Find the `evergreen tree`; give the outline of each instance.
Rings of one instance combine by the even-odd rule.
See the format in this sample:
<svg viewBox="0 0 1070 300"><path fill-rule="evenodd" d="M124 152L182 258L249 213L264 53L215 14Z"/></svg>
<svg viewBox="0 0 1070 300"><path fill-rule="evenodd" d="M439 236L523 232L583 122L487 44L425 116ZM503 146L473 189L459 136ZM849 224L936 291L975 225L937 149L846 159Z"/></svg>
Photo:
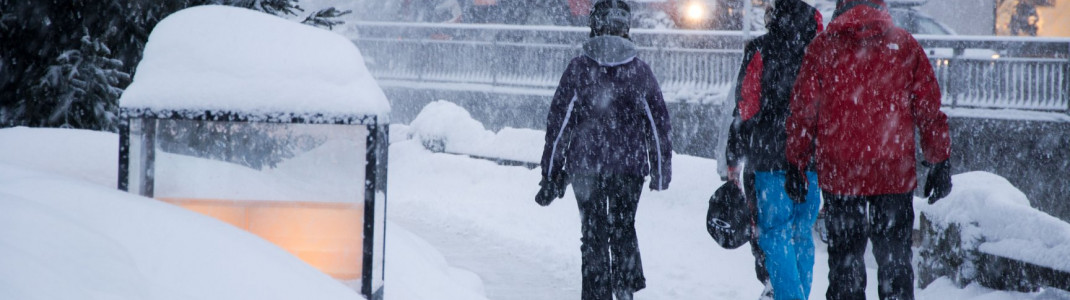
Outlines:
<svg viewBox="0 0 1070 300"><path fill-rule="evenodd" d="M116 131L117 100L122 91L129 84L152 28L167 15L187 7L209 4L228 5L247 8L281 16L295 16L304 11L295 0L60 0L46 1L0 0L0 59L0 126L67 127ZM309 14L303 23L329 28L341 23L337 18L348 13L330 8Z"/></svg>
<svg viewBox="0 0 1070 300"><path fill-rule="evenodd" d="M4 33L0 40L4 46L0 48L0 125L6 126L23 125L27 126L70 127L100 130L114 130L118 95L129 81L129 74L122 69L122 62L112 58L107 42L115 36L119 19L113 16L123 16L127 11L120 1L33 1L0 0L1 11L0 26Z"/></svg>
<svg viewBox="0 0 1070 300"><path fill-rule="evenodd" d="M29 94L34 96L35 101L17 100L14 105L15 111L34 116L42 116L46 118L27 120L28 124L23 125L56 127L83 128L112 131L117 130L117 100L122 91L119 87L129 82L130 76L121 70L122 62L116 59L110 58L110 49L98 38L92 37L84 27L80 48L62 51L45 70L44 74L37 82L29 88Z"/></svg>

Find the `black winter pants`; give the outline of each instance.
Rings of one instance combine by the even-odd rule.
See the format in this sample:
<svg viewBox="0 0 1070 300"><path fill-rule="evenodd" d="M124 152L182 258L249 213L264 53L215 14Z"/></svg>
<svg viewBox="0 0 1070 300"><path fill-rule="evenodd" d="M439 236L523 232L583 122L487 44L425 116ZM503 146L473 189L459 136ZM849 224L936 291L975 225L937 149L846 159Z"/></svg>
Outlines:
<svg viewBox="0 0 1070 300"><path fill-rule="evenodd" d="M754 183L755 179L755 175L753 171L748 169L743 176L743 183L748 205L748 209L750 216L752 233L749 241L755 261L755 268L757 279L764 285L769 284L769 274L765 264L765 253L761 248L758 241L757 214L757 197Z"/></svg>
<svg viewBox="0 0 1070 300"><path fill-rule="evenodd" d="M872 244L872 250L878 265L878 295L881 300L914 300L911 242L914 217L911 194L898 194L867 196L840 196L824 191L826 202L826 226L828 230L829 282L826 298L830 300L846 300L865 299L866 275L864 260L867 238Z"/></svg>
<svg viewBox="0 0 1070 300"><path fill-rule="evenodd" d="M582 236L581 241L582 267L582 300L610 300L614 290L628 289L634 292L646 287L634 224L636 211L643 184L643 178L638 176L604 175L573 175L571 183L574 189L581 217Z"/></svg>

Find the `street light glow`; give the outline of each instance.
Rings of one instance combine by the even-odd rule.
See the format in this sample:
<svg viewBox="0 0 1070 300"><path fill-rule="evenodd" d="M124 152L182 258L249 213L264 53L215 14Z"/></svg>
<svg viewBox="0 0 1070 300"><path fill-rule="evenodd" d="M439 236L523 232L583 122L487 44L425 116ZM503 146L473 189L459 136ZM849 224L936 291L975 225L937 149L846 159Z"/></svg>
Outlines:
<svg viewBox="0 0 1070 300"><path fill-rule="evenodd" d="M685 14L686 18L693 22L701 21L705 18L707 11L706 6L702 3L698 1L692 1L686 6L685 10Z"/></svg>

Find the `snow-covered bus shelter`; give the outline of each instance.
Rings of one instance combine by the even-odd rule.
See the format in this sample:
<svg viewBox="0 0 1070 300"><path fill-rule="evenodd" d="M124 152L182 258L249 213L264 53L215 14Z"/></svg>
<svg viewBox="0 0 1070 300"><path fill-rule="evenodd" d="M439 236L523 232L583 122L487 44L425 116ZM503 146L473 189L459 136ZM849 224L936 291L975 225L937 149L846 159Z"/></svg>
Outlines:
<svg viewBox="0 0 1070 300"><path fill-rule="evenodd" d="M383 284L389 102L366 68L362 56L353 43L338 34L250 10L220 6L200 6L173 13L153 29L132 83L120 98L120 128L119 188L205 214L260 236L361 293L367 299L382 299Z"/></svg>

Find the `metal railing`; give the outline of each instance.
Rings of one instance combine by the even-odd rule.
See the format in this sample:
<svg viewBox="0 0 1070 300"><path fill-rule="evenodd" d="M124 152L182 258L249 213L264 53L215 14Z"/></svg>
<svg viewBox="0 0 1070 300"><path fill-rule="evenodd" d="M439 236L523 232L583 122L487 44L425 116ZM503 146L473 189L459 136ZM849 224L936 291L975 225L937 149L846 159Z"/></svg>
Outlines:
<svg viewBox="0 0 1070 300"><path fill-rule="evenodd" d="M551 95L570 59L580 54L580 46L587 37L588 29L576 27L359 22L354 24L351 38L361 50L373 75L386 87L483 90L504 93ZM943 104L950 107L1007 108L1070 113L1070 39L960 36L926 36L918 35L917 39L929 54L944 96ZM639 48L639 56L651 66L669 101L718 103L737 76L745 39L739 31L705 31L633 29L630 35Z"/></svg>

